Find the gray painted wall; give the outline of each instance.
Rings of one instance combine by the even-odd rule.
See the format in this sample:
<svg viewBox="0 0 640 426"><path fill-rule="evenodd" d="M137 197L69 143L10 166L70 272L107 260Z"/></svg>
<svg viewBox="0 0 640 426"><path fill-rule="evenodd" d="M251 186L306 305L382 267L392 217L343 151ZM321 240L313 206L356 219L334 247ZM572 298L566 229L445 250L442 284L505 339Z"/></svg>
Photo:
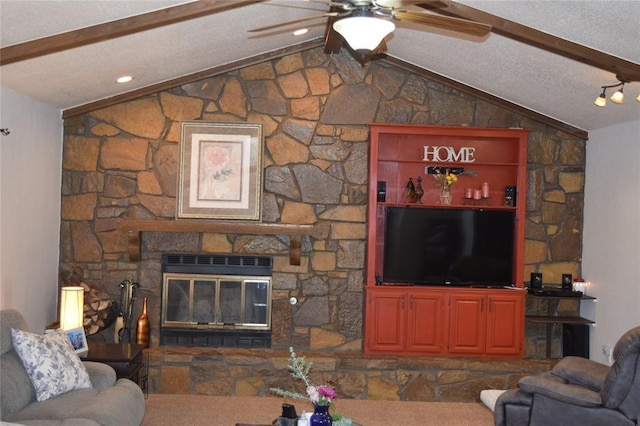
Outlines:
<svg viewBox="0 0 640 426"><path fill-rule="evenodd" d="M10 129L10 136L0 136L0 309L14 308L22 312L32 330L42 332L49 323L57 320L60 207L60 199L63 125L60 110L34 100L1 86L0 97L0 127Z"/></svg>
<svg viewBox="0 0 640 426"><path fill-rule="evenodd" d="M592 282L588 294L597 297L597 302L582 302L582 315L596 321L596 326L591 328L591 340L590 357L598 362L609 363L601 350L603 345L613 347L620 336L629 329L640 324L640 130L640 119L591 132L586 148L585 206L584 213L583 260L582 268L585 280ZM639 108L634 102L620 106L626 108Z"/></svg>

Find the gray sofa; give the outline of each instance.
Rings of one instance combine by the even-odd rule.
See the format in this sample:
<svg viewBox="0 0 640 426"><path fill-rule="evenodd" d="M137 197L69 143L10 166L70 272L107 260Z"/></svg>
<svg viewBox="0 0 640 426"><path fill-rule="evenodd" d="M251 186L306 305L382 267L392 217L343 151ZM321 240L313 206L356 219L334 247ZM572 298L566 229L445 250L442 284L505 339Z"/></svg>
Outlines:
<svg viewBox="0 0 640 426"><path fill-rule="evenodd" d="M613 352L614 363L611 367L584 358L574 357L563 358L552 370L541 375L523 377L518 383L518 389L507 390L497 400L494 413L496 426L516 425L547 426L554 425L575 426L634 426L639 424L640 416L640 326L627 331L618 341Z"/></svg>
<svg viewBox="0 0 640 426"><path fill-rule="evenodd" d="M37 426L52 426L56 425L75 426L109 425L118 426L140 425L144 416L145 408L144 395L138 385L127 379L116 380L116 372L106 364L91 362L83 362L90 376L92 388L73 390L38 403L35 391L20 358L13 347L11 328L28 331L27 325L21 314L15 310L1 310L0 315L0 392L1 407L0 422Z"/></svg>

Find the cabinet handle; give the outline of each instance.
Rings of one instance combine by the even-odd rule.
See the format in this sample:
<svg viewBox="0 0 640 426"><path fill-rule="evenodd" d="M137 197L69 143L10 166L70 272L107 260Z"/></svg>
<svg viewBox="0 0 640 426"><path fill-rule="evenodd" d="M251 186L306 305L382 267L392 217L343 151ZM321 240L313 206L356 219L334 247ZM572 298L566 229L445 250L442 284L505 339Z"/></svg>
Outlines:
<svg viewBox="0 0 640 426"><path fill-rule="evenodd" d="M484 312L484 299L481 299L481 312Z"/></svg>
<svg viewBox="0 0 640 426"><path fill-rule="evenodd" d="M410 297L410 308L413 309L414 307L414 299L412 294Z"/></svg>
<svg viewBox="0 0 640 426"><path fill-rule="evenodd" d="M493 300L490 296L489 301L489 312L492 312L492 308Z"/></svg>
<svg viewBox="0 0 640 426"><path fill-rule="evenodd" d="M405 307L405 297L404 295L401 299L401 307L404 311Z"/></svg>

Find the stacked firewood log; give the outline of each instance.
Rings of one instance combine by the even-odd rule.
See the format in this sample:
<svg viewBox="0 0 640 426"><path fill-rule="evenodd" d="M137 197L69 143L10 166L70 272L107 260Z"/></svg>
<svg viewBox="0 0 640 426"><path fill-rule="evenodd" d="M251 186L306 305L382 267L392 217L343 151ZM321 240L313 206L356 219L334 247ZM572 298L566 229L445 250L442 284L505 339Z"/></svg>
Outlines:
<svg viewBox="0 0 640 426"><path fill-rule="evenodd" d="M78 284L84 288L84 327L86 335L92 335L97 333L110 326L114 320L114 310L112 307L112 302L110 296L104 292L96 289L85 283Z"/></svg>

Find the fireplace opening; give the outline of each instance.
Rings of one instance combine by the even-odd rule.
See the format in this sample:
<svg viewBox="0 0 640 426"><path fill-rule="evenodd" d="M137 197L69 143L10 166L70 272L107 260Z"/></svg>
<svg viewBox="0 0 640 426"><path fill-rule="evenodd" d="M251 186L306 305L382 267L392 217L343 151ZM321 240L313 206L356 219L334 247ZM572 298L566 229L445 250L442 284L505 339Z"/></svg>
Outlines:
<svg viewBox="0 0 640 426"><path fill-rule="evenodd" d="M194 254L164 254L162 260L162 295L160 341L160 345L256 348L269 348L271 344L271 318L272 258L260 256Z"/></svg>

